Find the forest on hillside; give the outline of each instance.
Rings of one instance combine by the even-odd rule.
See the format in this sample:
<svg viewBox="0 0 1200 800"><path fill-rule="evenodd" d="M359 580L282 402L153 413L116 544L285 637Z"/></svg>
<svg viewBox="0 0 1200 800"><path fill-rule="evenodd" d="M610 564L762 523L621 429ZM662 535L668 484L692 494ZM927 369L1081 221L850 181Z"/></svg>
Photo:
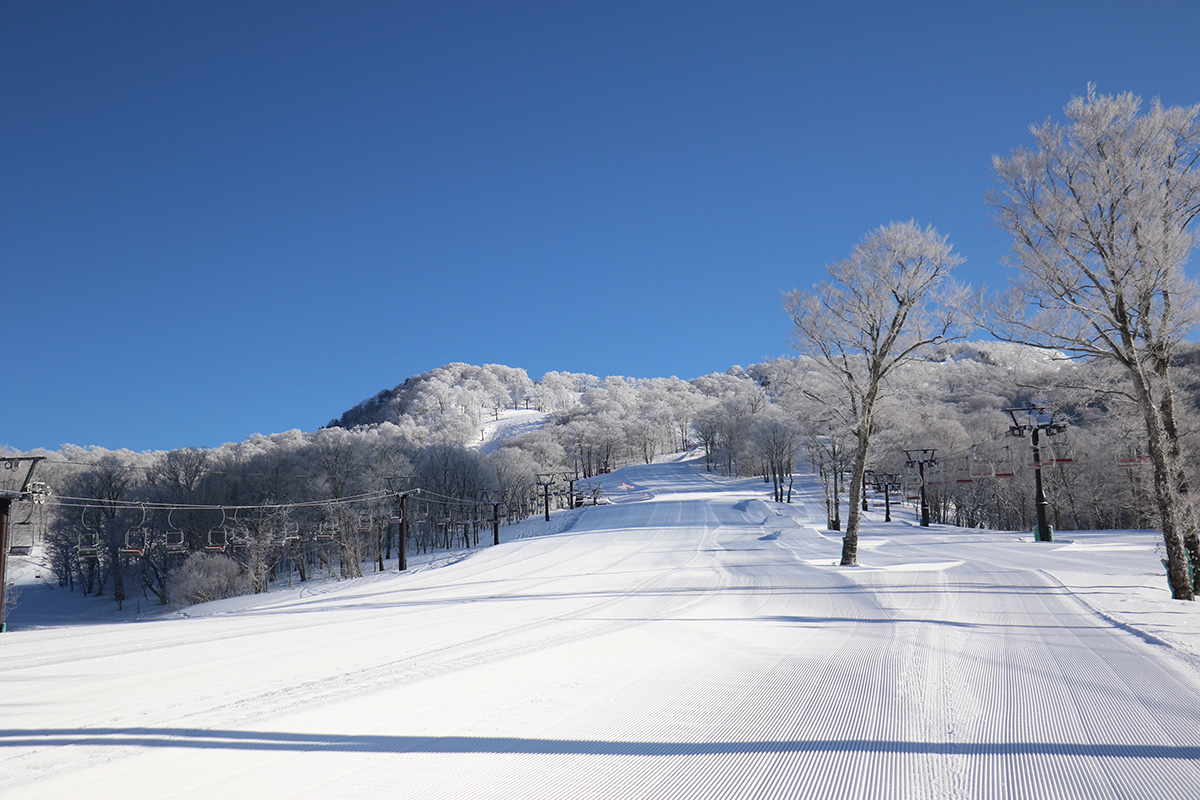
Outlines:
<svg viewBox="0 0 1200 800"><path fill-rule="evenodd" d="M355 577L398 554L399 496L407 497L408 546L413 552L476 545L487 540L495 513L509 521L542 512L547 490L554 505L596 501L586 479L603 472L689 450L704 469L731 476L761 475L779 501L786 502L792 474L812 469L826 485L830 527L838 528L847 493L849 437L822 398L830 378L803 355L689 379L637 379L553 371L534 381L520 367L450 364L404 381L349 410L320 431L268 434L215 448L143 453L71 446L40 454L38 478L52 488L49 502L15 504L11 542L43 543L60 585L123 602L133 595L181 605L317 576ZM1013 436L1010 409L1036 404L1066 427L1043 446L1045 484L1056 529L1148 528L1156 523L1136 413L1102 390L1114 377L1104 363L1066 359L1052 352L1011 344L976 341L943 345L897 374L881 416L871 467L868 501L875 507L913 500L920 478L904 451L933 450L925 481L933 522L1023 531L1034 525L1030 438ZM477 446L483 424L517 408L543 413L541 428L495 442L485 453ZM1183 353L1176 368L1190 422L1200 400L1200 348Z"/></svg>

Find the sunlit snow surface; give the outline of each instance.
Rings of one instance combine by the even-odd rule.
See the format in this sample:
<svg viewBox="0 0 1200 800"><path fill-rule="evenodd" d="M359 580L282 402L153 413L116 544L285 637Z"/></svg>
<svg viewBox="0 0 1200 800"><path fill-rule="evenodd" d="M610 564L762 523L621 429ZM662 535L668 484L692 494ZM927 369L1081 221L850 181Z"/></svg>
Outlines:
<svg viewBox="0 0 1200 800"><path fill-rule="evenodd" d="M239 598L145 621L12 630L0 639L3 692L0 737L0 796L74 798L398 798L1200 798L1200 626L1195 605L1169 601L1152 532L1065 533L1054 543L1033 543L1028 535L913 526L910 508L886 526L873 509L857 567L839 567L840 537L823 530L824 506L808 478L792 506L771 504L762 481L725 481L680 462L624 469L602 479L611 504L556 514L551 524L535 518L507 531L503 545L442 559L443 566Z"/></svg>
<svg viewBox="0 0 1200 800"><path fill-rule="evenodd" d="M547 413L534 410L509 410L500 411L495 418L484 421L480 428L480 439L470 444L486 454L494 451L501 443L510 438L539 430L547 423Z"/></svg>

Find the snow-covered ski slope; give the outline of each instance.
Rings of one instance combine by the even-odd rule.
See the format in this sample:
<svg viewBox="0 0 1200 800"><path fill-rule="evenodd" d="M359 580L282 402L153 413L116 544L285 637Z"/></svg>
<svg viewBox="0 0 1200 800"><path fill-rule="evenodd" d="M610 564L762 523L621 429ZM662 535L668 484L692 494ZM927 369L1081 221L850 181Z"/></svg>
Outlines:
<svg viewBox="0 0 1200 800"><path fill-rule="evenodd" d="M1 642L0 797L14 798L842 798L1200 798L1200 672L1194 655L1170 641L1185 638L1196 612L1161 597L1164 585L1150 532L1065 535L1065 541L1043 545L1006 534L871 523L857 568L836 567L840 540L819 530L823 512L810 485L792 507L768 503L762 482L712 479L685 462L626 469L604 478L612 504L571 512L551 523L562 532L538 537L536 521L522 524L506 542L443 567L228 601L154 621L9 632Z"/></svg>
<svg viewBox="0 0 1200 800"><path fill-rule="evenodd" d="M484 454L495 451L506 439L538 430L546 424L548 416L545 412L525 409L508 409L498 413L495 418L485 420L480 427L479 438L470 444Z"/></svg>

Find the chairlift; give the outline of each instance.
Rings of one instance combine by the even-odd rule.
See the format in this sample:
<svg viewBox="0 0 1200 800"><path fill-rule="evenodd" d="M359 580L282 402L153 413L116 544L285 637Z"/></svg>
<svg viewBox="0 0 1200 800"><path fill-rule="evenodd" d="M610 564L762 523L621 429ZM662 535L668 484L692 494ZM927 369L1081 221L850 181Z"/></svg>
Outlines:
<svg viewBox="0 0 1200 800"><path fill-rule="evenodd" d="M173 554L185 552L184 535L184 530L175 527L172 523L171 516L173 509L168 512L168 529L165 536L164 548L167 554Z"/></svg>
<svg viewBox="0 0 1200 800"><path fill-rule="evenodd" d="M1052 447L1041 445L1039 446L1040 456L1040 461L1029 461L1029 467L1034 469L1073 464L1075 459L1069 454L1064 451L1059 451Z"/></svg>
<svg viewBox="0 0 1200 800"><path fill-rule="evenodd" d="M80 534L76 550L77 557L82 560L96 559L99 555L99 537L97 533L91 532L84 532Z"/></svg>
<svg viewBox="0 0 1200 800"><path fill-rule="evenodd" d="M133 528L126 532L124 545L120 549L120 553L128 555L144 556L146 548L147 540L146 530L143 528Z"/></svg>
<svg viewBox="0 0 1200 800"><path fill-rule="evenodd" d="M34 540L33 527L32 523L28 520L21 522L14 522L10 529L11 533L11 537L8 554L12 556L26 556L32 553ZM20 544L16 543L19 536L18 531L22 529L28 529L29 533L27 544Z"/></svg>
<svg viewBox="0 0 1200 800"><path fill-rule="evenodd" d="M948 483L947 474L945 468L941 466L937 466L927 477L925 482L926 486L940 486Z"/></svg>
<svg viewBox="0 0 1200 800"><path fill-rule="evenodd" d="M1013 463L1013 455L1009 445L1005 445L1006 458L1000 463L993 466L995 478L1010 478L1015 477L1015 469Z"/></svg>
<svg viewBox="0 0 1200 800"><path fill-rule="evenodd" d="M1049 468L1055 466L1059 461L1057 454L1058 450L1055 444L1048 442L1044 442L1039 444L1037 448L1038 459L1028 462L1028 466L1033 469Z"/></svg>
<svg viewBox="0 0 1200 800"><path fill-rule="evenodd" d="M1055 465L1065 465L1074 463L1074 452L1072 446L1072 437L1067 434L1068 427L1064 426L1052 428L1047 433L1054 439L1051 451Z"/></svg>
<svg viewBox="0 0 1200 800"><path fill-rule="evenodd" d="M81 528L76 547L76 555L81 560L98 559L100 547L99 533L88 529L86 521L87 506L81 510Z"/></svg>
<svg viewBox="0 0 1200 800"><path fill-rule="evenodd" d="M365 513L361 513L358 518L357 529L358 533L363 534L369 533L371 530L371 522L369 514Z"/></svg>
<svg viewBox="0 0 1200 800"><path fill-rule="evenodd" d="M142 507L142 518L138 525L128 530L125 535L124 544L119 550L120 554L129 555L144 556L148 538L145 526L146 516L146 510L144 504Z"/></svg>
<svg viewBox="0 0 1200 800"><path fill-rule="evenodd" d="M10 533L11 533L8 554L14 556L26 556L31 554L35 540L34 527L32 521L34 507L32 503L29 508L29 513L24 520L15 521L11 524ZM28 544L16 544L18 539L20 530L29 530Z"/></svg>
<svg viewBox="0 0 1200 800"><path fill-rule="evenodd" d="M224 509L221 508L222 520L217 527L209 530L205 550L206 552L215 553L221 553L225 552L229 544L229 537Z"/></svg>
<svg viewBox="0 0 1200 800"><path fill-rule="evenodd" d="M1135 468L1148 465L1152 462L1151 456L1142 454L1139 450L1131 450L1127 455L1118 459L1118 463L1121 467L1130 468Z"/></svg>
<svg viewBox="0 0 1200 800"><path fill-rule="evenodd" d="M285 522L281 535L272 540L271 545L278 547L284 547L298 540L300 536L300 528L298 522Z"/></svg>
<svg viewBox="0 0 1200 800"><path fill-rule="evenodd" d="M235 508L233 520L225 526L226 532L226 541L227 545L239 549L248 547L250 543L250 530L244 526L239 524L237 518L238 512Z"/></svg>
<svg viewBox="0 0 1200 800"><path fill-rule="evenodd" d="M973 451L972 455L968 460L968 473L971 478L989 478L995 476L995 470L992 462L981 458L978 454Z"/></svg>
<svg viewBox="0 0 1200 800"><path fill-rule="evenodd" d="M233 520L226 527L227 535L226 540L228 545L238 549L249 547L250 541L250 530L246 527L239 524L237 518L239 510L235 509Z"/></svg>

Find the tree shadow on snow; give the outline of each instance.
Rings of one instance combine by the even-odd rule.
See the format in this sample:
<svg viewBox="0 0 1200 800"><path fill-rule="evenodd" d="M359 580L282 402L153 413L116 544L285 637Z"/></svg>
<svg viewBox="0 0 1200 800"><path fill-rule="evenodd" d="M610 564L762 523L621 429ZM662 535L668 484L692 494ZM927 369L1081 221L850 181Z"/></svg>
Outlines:
<svg viewBox="0 0 1200 800"><path fill-rule="evenodd" d="M331 735L253 731L128 727L124 728L28 729L0 730L0 747L99 746L267 751L464 754L594 755L637 756L694 756L786 753L854 752L892 754L965 755L1048 755L1073 757L1200 760L1200 745L1021 742L920 742L861 739L838 740L715 742L658 742L536 739L518 737Z"/></svg>

